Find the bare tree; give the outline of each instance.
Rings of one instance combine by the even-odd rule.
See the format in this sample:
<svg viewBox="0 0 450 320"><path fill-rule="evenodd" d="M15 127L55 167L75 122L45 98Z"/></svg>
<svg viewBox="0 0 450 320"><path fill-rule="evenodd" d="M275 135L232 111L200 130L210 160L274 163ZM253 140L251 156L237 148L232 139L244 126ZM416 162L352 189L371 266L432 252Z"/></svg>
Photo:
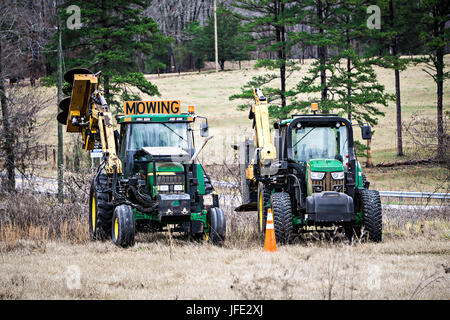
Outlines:
<svg viewBox="0 0 450 320"><path fill-rule="evenodd" d="M403 128L405 132L407 141L408 141L411 147L410 153L417 159L425 159L432 160L436 163L440 163L447 167L450 171L450 136L447 134L444 135L442 145L443 151L439 157L435 157L439 147L438 140L438 133L436 130L436 125L434 121L430 119L414 113L409 120L403 123ZM448 117L443 117L443 132L448 132Z"/></svg>
<svg viewBox="0 0 450 320"><path fill-rule="evenodd" d="M148 16L154 19L159 25L161 30L164 35L173 37L175 41L168 53L169 57L170 65L168 65L166 71L171 72L171 66L175 66L175 69L180 69L177 65L176 52L176 45L180 43L183 39L183 30L187 28L191 22L198 21L203 25L213 13L213 1L209 0L188 0L184 1L174 0L154 0L151 5L145 13ZM229 0L217 1L220 3L229 2Z"/></svg>
<svg viewBox="0 0 450 320"><path fill-rule="evenodd" d="M7 173L6 191L15 191L15 171L18 167L16 162L18 158L23 162L29 152L30 141L26 139L33 130L38 109L44 105L45 101L30 92L24 92L25 88L6 87L5 79L18 79L24 75L26 71L28 52L43 46L39 35L41 31L30 32L30 25L33 14L33 1L21 1L5 0L0 3L0 98L1 110L0 153ZM45 3L50 1L42 1L41 4ZM21 154L22 149L27 150ZM25 149L22 144L27 145Z"/></svg>
<svg viewBox="0 0 450 320"><path fill-rule="evenodd" d="M51 36L55 31L55 23L56 19L54 19L56 13L54 0L43 0L39 1L27 0L23 7L22 15L26 17L23 21L23 31L25 36L23 38L23 53L26 59L26 70L25 74L30 78L30 82L33 86L33 81L37 79L44 74L45 68L45 47Z"/></svg>
<svg viewBox="0 0 450 320"><path fill-rule="evenodd" d="M16 20L14 7L8 6L9 2L5 1L0 4L0 75L0 100L2 112L3 140L3 150L5 154L5 165L7 172L7 182L5 186L6 191L11 191L15 189L15 157L13 147L13 142L14 138L12 133L10 119L10 112L4 79L11 77L10 71L6 65L6 61L10 59L13 54L8 52L11 46L9 45L12 41L16 40L17 36L15 29L17 22Z"/></svg>

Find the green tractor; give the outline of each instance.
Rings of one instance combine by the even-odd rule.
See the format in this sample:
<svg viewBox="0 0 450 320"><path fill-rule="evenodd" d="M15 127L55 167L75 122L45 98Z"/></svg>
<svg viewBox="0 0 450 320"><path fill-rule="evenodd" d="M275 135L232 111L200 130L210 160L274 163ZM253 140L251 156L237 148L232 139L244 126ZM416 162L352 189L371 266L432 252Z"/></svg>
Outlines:
<svg viewBox="0 0 450 320"><path fill-rule="evenodd" d="M58 122L66 126L66 132L82 134L82 143L85 151L101 151L102 160L93 179L90 192L89 219L89 227L91 239L101 239L111 236L114 243L119 246L126 247L133 245L136 232L145 232L168 231L183 232L191 238L209 240L217 244L224 243L226 231L226 222L224 212L219 207L218 196L215 192L210 179L197 159L200 152L210 138L207 118L194 114L194 106L188 106L188 113L181 113L180 100L158 101L129 101L124 103L124 115L116 117L121 132L113 129L113 120L111 110L99 89L100 72L94 74L89 69L77 68L68 71L64 76L66 83L64 93L70 95L59 102ZM206 139L196 151L194 140L194 124L197 119L202 119L200 126L200 135Z"/></svg>
<svg viewBox="0 0 450 320"><path fill-rule="evenodd" d="M115 136L118 156L122 164L122 176L108 176L100 165L92 183L90 199L90 230L92 239L101 238L111 234L113 243L126 248L134 243L135 232L179 231L196 239L206 239L220 245L225 240L226 222L223 210L219 208L218 197L214 190L209 177L196 159L193 124L198 117L206 120L201 125L201 136L208 137L207 119L187 112L187 114L149 114L120 116L116 119L120 127L120 133L116 131Z"/></svg>
<svg viewBox="0 0 450 320"><path fill-rule="evenodd" d="M369 183L362 171L354 150L354 141L352 124L348 120L337 115L315 113L310 115L293 115L291 119L283 120L274 123L275 133L273 147L276 152L276 157L271 151L271 142L247 140L239 145L243 203L235 211L252 211L256 209L258 213L258 231L265 232L268 208L272 210L277 244L289 244L298 232L331 229L328 227L338 227L350 238L355 237L380 243L382 239L382 208L378 191L369 190ZM269 122L256 118L265 112L265 99L260 90L256 88L255 93L256 104L252 107L249 118L254 120L254 127L256 131L268 130ZM371 126L362 126L362 139L371 139ZM256 137L263 137L257 133Z"/></svg>

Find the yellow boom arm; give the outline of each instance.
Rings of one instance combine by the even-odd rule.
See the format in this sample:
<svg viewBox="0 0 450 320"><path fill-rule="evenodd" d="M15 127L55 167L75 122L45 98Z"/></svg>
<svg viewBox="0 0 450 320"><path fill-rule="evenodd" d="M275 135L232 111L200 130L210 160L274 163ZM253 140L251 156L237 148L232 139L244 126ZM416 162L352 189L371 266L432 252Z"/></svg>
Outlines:
<svg viewBox="0 0 450 320"><path fill-rule="evenodd" d="M254 88L253 91L254 96L255 104L252 105L252 110L254 122L255 138L255 148L260 148L260 158L262 165L272 161L276 159L276 149L271 140L269 117L268 104L266 99L259 88Z"/></svg>
<svg viewBox="0 0 450 320"><path fill-rule="evenodd" d="M250 113L250 118L253 119L253 126L255 135L254 140L254 145L255 149L259 150L260 157L257 164L257 159L254 159L255 154L249 154L249 165L245 170L246 180L254 180L254 165L258 165L259 167L268 166L277 158L276 149L271 140L269 117L268 106L267 101L261 90L258 88L253 88L253 94L255 103L252 105Z"/></svg>
<svg viewBox="0 0 450 320"><path fill-rule="evenodd" d="M98 86L99 75L81 73L77 74L72 74L69 70L64 77L72 87L72 92L71 97L64 99L60 102L60 108L62 111L58 116L58 121L66 126L68 132L81 132L83 139L83 146L85 151L89 151L95 148L96 143L100 142L105 160L105 167L107 174L113 174L115 169L118 174L122 174L122 164L116 153L116 146L113 129L112 114L109 107L101 93L97 90ZM81 69L75 71L80 71L84 71Z"/></svg>

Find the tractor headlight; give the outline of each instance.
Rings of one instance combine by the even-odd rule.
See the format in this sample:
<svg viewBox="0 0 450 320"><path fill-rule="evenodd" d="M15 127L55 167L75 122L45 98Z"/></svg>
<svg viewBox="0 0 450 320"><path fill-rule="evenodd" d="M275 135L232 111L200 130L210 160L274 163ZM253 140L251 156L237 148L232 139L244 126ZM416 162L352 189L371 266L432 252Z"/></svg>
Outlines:
<svg viewBox="0 0 450 320"><path fill-rule="evenodd" d="M158 185L158 190L161 191L169 191L169 186L167 185Z"/></svg>
<svg viewBox="0 0 450 320"><path fill-rule="evenodd" d="M325 172L311 172L310 175L311 179L314 180L322 180L324 178L325 174Z"/></svg>
<svg viewBox="0 0 450 320"><path fill-rule="evenodd" d="M340 180L344 179L344 172L342 171L338 172L332 172L331 175L334 180Z"/></svg>
<svg viewBox="0 0 450 320"><path fill-rule="evenodd" d="M183 189L183 185L174 185L174 191L182 191Z"/></svg>

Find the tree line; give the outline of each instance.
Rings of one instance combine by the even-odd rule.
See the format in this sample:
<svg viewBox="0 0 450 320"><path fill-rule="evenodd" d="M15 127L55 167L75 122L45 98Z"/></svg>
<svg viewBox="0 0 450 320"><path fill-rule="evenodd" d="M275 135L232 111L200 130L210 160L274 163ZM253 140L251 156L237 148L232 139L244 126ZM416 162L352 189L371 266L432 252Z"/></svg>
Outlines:
<svg viewBox="0 0 450 320"><path fill-rule="evenodd" d="M318 102L324 112L335 111L359 123L377 124L378 116L384 116L382 109L391 100L396 100L397 130L397 156L403 156L402 135L400 73L413 64L423 63L427 67L423 70L435 81L437 101L437 159L444 157L446 141L450 137L444 132L443 101L443 83L450 75L445 70L444 54L448 51L450 29L446 25L450 20L450 2L443 0L371 0L237 0L232 5L243 11L238 15L244 23L244 28L251 33L257 46L276 55L275 59L259 59L256 67L264 67L271 71L266 74L255 77L229 99L252 98L251 87L264 87L269 97L271 115L276 118L283 118L294 112L304 112L312 102ZM314 52L314 61L303 79L297 79L297 86L286 88L286 80L301 64L304 52ZM384 86L379 83L374 70L375 66L389 68L395 75L395 95L387 94ZM246 108L249 104L243 104L240 108Z"/></svg>

